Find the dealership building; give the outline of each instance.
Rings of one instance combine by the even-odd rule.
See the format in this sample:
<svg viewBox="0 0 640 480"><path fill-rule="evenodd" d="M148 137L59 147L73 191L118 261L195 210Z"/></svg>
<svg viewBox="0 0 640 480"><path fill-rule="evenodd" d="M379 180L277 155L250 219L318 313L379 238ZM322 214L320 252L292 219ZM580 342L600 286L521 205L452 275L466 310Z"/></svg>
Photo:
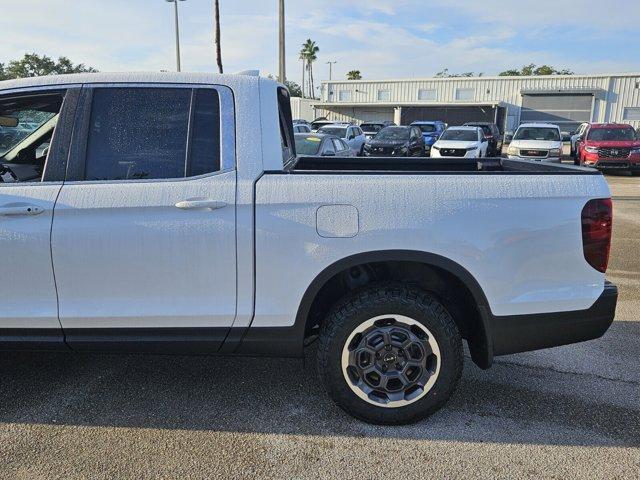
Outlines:
<svg viewBox="0 0 640 480"><path fill-rule="evenodd" d="M640 74L504 77L468 77L389 80L329 81L322 84L321 102L314 102L315 116L327 116L330 120L355 122L392 121L398 124L408 124L417 120L440 120L456 126L470 121L488 121L497 123L503 131L514 130L521 122L550 122L560 125L562 131L571 132L582 122L611 122L630 123L636 128L640 127Z"/></svg>

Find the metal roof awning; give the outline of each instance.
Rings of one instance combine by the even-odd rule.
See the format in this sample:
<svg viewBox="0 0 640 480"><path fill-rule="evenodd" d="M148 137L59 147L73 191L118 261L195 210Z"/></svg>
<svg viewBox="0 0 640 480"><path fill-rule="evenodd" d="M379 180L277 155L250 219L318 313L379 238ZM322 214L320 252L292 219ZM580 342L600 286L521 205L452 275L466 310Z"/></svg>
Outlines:
<svg viewBox="0 0 640 480"><path fill-rule="evenodd" d="M346 107L350 108L357 107L388 107L392 108L397 107L489 107L506 106L505 102L501 101L469 102L454 101L450 102L421 102L418 101L414 102L321 102L315 103L315 107L319 108L330 107Z"/></svg>
<svg viewBox="0 0 640 480"><path fill-rule="evenodd" d="M521 95L588 95L592 95L598 98L604 98L606 94L606 91L600 88L586 88L579 87L575 88L544 89L536 89L524 88L520 90Z"/></svg>

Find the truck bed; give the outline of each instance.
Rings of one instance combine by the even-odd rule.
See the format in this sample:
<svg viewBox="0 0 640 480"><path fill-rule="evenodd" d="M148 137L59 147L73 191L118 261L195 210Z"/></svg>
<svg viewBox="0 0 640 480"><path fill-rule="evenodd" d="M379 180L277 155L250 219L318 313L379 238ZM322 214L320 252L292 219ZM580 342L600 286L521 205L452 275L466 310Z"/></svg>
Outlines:
<svg viewBox="0 0 640 480"><path fill-rule="evenodd" d="M457 173L464 174L503 174L588 175L599 175L598 171L594 169L571 165L525 160L512 160L504 158L485 158L479 159L453 158L440 158L436 159L417 157L300 157L285 167L284 171L288 173L309 173L372 172L381 172L390 173L399 172L445 174Z"/></svg>

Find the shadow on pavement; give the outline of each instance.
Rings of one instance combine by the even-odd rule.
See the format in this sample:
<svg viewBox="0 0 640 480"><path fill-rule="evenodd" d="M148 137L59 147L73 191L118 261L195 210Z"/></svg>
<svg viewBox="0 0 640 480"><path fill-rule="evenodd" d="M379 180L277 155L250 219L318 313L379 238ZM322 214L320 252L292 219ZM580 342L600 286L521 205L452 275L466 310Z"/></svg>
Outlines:
<svg viewBox="0 0 640 480"><path fill-rule="evenodd" d="M570 393L557 386L550 390L528 383L526 367L502 363L489 371L480 371L467 360L460 388L445 408L429 419L416 425L392 428L367 425L346 415L331 402L317 381L313 351L309 351L304 362L300 360L215 357L82 355L72 354L0 353L0 422L198 430L332 436L379 437L406 439L432 439L474 442L585 445L640 445L640 401L637 409L620 407L613 402L591 403L576 392ZM615 327L626 335L640 335L640 322L622 322ZM588 382L598 381L598 377L588 377L583 388L589 388ZM518 382L508 381L517 375Z"/></svg>

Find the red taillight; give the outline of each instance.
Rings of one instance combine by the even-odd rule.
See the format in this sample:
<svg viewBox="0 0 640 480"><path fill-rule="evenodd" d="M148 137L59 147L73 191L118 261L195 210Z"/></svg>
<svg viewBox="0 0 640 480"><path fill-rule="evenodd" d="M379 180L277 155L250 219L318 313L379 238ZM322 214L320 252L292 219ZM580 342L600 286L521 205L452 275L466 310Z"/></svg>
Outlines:
<svg viewBox="0 0 640 480"><path fill-rule="evenodd" d="M587 202L582 211L582 232L584 256L588 263L594 268L602 273L606 272L609 258L612 232L612 202L610 198L604 199L594 199Z"/></svg>

